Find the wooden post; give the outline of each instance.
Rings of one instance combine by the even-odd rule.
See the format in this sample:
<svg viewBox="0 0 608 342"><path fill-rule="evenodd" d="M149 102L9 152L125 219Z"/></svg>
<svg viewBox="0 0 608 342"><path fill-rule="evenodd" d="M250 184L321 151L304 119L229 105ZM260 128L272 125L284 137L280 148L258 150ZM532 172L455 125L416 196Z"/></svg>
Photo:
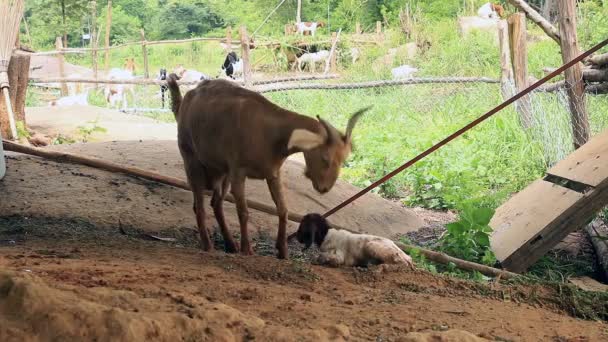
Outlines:
<svg viewBox="0 0 608 342"><path fill-rule="evenodd" d="M226 43L228 47L228 52L232 52L232 27L230 26L228 26L226 30Z"/></svg>
<svg viewBox="0 0 608 342"><path fill-rule="evenodd" d="M97 0L92 0L91 4L92 22L93 30L91 34L91 44L92 62L94 79L98 79L98 70L97 49L98 45L97 34L98 34L97 29L96 17L97 17ZM95 88L97 85L95 83Z"/></svg>
<svg viewBox="0 0 608 342"><path fill-rule="evenodd" d="M510 40L511 58L513 66L514 76L516 88L518 92L524 90L528 85L527 56L526 33L526 18L524 13L515 13L508 18ZM521 123L524 129L530 128L532 124L532 120L530 98L526 95L516 102L516 108L520 116Z"/></svg>
<svg viewBox="0 0 608 342"><path fill-rule="evenodd" d="M301 21L301 12L302 2L301 0L297 0L297 6L296 19L296 23L300 23Z"/></svg>
<svg viewBox="0 0 608 342"><path fill-rule="evenodd" d="M376 21L376 34L378 35L379 39L382 34L382 25L381 21Z"/></svg>
<svg viewBox="0 0 608 342"><path fill-rule="evenodd" d="M330 53L330 68L329 68L332 72L336 72L337 68L337 53L335 53L335 47L338 41L338 37L336 32L332 32L332 47Z"/></svg>
<svg viewBox="0 0 608 342"><path fill-rule="evenodd" d="M11 57L7 71L9 84L9 97L11 102L11 106L14 116L15 123L22 122L25 124L25 103L29 77L30 57L29 55L24 55L18 54ZM9 113L6 107L4 96L0 96L0 135L12 139L14 138L11 131L9 117L8 118ZM61 41L61 37L58 37L59 41Z"/></svg>
<svg viewBox="0 0 608 342"><path fill-rule="evenodd" d="M509 39L508 24L506 20L500 20L498 24L499 48L500 52L501 76L500 80L501 84L501 89L503 100L507 100L514 95L514 78L511 60L511 55L509 45Z"/></svg>
<svg viewBox="0 0 608 342"><path fill-rule="evenodd" d="M336 47L340 36L341 30L340 28L337 33L332 33L332 46L330 50L330 52L329 59L325 61L327 62L326 63L324 71L324 75L328 73L330 69L330 62L335 63Z"/></svg>
<svg viewBox="0 0 608 342"><path fill-rule="evenodd" d="M112 0L108 0L107 15L106 23L105 38L105 49L106 47L105 54L105 66L104 70L107 72L109 71L110 57L110 38L112 19Z"/></svg>
<svg viewBox="0 0 608 342"><path fill-rule="evenodd" d="M65 75L65 70L63 49L62 37L57 37L56 40L55 46L57 51L61 51L60 52L57 56L58 63L59 69L59 77L63 79L63 78L67 77ZM68 94L68 90L67 85L65 82L61 82L61 91L60 89L61 96L67 96Z"/></svg>
<svg viewBox="0 0 608 342"><path fill-rule="evenodd" d="M590 137L590 131L588 115L585 102L585 87L582 75L582 65L579 63L564 71L567 85L566 90L568 96L575 149L580 147L588 141ZM569 62L580 54L576 32L576 5L575 0L563 0L557 2L559 16L560 40L562 59L564 63Z"/></svg>
<svg viewBox="0 0 608 342"><path fill-rule="evenodd" d="M362 33L361 28L360 22L356 22L355 27L355 32L358 36L359 35Z"/></svg>
<svg viewBox="0 0 608 342"><path fill-rule="evenodd" d="M251 84L251 76L250 55L249 40L246 27L244 25L240 27L240 36L242 53L243 67L243 80L246 87L249 87Z"/></svg>
<svg viewBox="0 0 608 342"><path fill-rule="evenodd" d="M147 48L147 44L145 36L145 32L142 28L140 31L142 46L142 50L144 65L144 78L148 79L149 77L149 68L148 59Z"/></svg>

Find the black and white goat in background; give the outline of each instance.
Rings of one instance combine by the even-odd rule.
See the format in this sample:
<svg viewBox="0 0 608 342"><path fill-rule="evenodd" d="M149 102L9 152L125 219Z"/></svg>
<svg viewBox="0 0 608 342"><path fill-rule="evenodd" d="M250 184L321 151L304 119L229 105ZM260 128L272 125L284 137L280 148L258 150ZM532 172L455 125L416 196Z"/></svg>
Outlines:
<svg viewBox="0 0 608 342"><path fill-rule="evenodd" d="M316 262L336 267L339 266L366 266L370 264L376 265L381 264L403 264L413 268L414 266L412 258L399 248L394 242L389 239L377 236L362 234L356 234L345 230L333 229L324 217L318 214L307 214L302 219L297 232L291 235L289 239L296 238L298 242L303 243L308 249L314 242L319 248L321 252Z"/></svg>
<svg viewBox="0 0 608 342"><path fill-rule="evenodd" d="M162 108L164 109L165 107L165 93L167 90L168 89L166 84L162 84L160 87L161 95ZM165 68L161 68L159 74L158 80L165 81L167 78L167 71Z"/></svg>
<svg viewBox="0 0 608 342"><path fill-rule="evenodd" d="M222 72L225 76L232 78L230 79L235 79L235 75L242 75L243 71L243 63L242 59L239 59L235 52L229 52L227 55L225 60L221 68L222 70L220 74L221 76Z"/></svg>

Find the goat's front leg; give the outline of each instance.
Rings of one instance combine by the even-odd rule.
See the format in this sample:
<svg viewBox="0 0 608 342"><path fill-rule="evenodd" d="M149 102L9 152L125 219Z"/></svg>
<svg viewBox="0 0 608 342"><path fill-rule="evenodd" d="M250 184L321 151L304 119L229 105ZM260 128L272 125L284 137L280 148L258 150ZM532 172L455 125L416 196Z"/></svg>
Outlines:
<svg viewBox="0 0 608 342"><path fill-rule="evenodd" d="M248 209L245 194L245 182L246 178L244 174L240 174L238 173L231 175L231 192L234 197L239 219L241 236L240 252L244 255L252 255L253 253L248 234Z"/></svg>
<svg viewBox="0 0 608 342"><path fill-rule="evenodd" d="M278 250L278 258L285 259L288 257L288 252L286 230L288 212L282 190L282 186L280 176L267 179L267 183L273 200L276 206L277 212L279 219L279 225L276 246Z"/></svg>

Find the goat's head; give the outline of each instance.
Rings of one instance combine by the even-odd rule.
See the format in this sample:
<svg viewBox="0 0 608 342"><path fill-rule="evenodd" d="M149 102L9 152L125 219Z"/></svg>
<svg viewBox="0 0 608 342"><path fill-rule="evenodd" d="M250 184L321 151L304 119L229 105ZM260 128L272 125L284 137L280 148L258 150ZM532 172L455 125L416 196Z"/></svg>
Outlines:
<svg viewBox="0 0 608 342"><path fill-rule="evenodd" d="M184 66L180 64L175 68L174 69L173 73L175 73L178 77L178 79L181 79L185 73L186 71L187 70L183 67Z"/></svg>
<svg viewBox="0 0 608 342"><path fill-rule="evenodd" d="M311 213L304 216L301 221L297 231L288 238L291 239L296 238L298 242L304 244L305 248L309 248L314 243L320 246L323 242L330 228L329 224L323 216L315 213Z"/></svg>
<svg viewBox="0 0 608 342"><path fill-rule="evenodd" d="M320 21L318 22L317 23L317 27L321 28L326 26L325 22L321 21Z"/></svg>
<svg viewBox="0 0 608 342"><path fill-rule="evenodd" d="M349 120L345 133L343 134L330 124L324 120L317 116L319 122L323 128L321 134L313 133L304 129L295 129L291 136L288 145L288 149L302 151L306 162L305 176L310 179L315 189L320 193L326 193L332 188L338 178L341 166L349 155L352 148L352 132L357 122L361 115L371 108L371 106L362 109L353 114Z"/></svg>
<svg viewBox="0 0 608 342"><path fill-rule="evenodd" d="M498 15L498 16L502 18L504 15L504 7L499 4L491 3L492 10L494 10Z"/></svg>
<svg viewBox="0 0 608 342"><path fill-rule="evenodd" d="M135 73L136 65L133 57L129 58L125 58L124 69L125 69L132 72L134 75Z"/></svg>

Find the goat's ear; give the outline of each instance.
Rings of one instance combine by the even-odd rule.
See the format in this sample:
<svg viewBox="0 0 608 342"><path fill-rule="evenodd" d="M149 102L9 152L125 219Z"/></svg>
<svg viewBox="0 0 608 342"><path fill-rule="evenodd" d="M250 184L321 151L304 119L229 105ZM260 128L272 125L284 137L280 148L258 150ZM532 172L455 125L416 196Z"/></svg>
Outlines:
<svg viewBox="0 0 608 342"><path fill-rule="evenodd" d="M340 136L339 132L330 124L324 120L320 118L321 117L317 115L318 120L325 129L327 136L327 143L330 144L333 142L337 141L337 140Z"/></svg>
<svg viewBox="0 0 608 342"><path fill-rule="evenodd" d="M287 146L288 150L295 148L302 151L310 150L319 146L325 142L325 138L321 135L310 131L305 129L295 129L292 133Z"/></svg>

